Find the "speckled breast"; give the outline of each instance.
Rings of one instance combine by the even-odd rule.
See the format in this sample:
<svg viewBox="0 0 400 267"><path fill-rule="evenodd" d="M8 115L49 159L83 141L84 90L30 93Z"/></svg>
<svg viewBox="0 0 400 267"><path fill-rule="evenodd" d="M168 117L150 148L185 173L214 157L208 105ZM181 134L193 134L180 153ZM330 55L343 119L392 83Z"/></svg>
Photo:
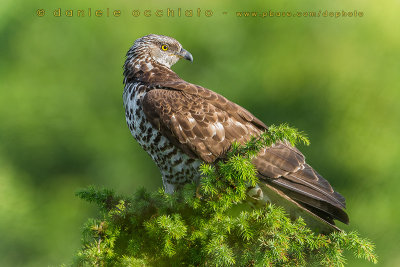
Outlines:
<svg viewBox="0 0 400 267"><path fill-rule="evenodd" d="M125 110L126 122L133 136L147 153L150 155L161 171L164 187L167 193L171 193L181 186L192 181L198 182L200 175L198 169L202 161L198 159L191 158L174 145L159 131L151 125L143 111L141 102L146 93L150 90L148 87L140 83L127 83L124 90L123 98Z"/></svg>

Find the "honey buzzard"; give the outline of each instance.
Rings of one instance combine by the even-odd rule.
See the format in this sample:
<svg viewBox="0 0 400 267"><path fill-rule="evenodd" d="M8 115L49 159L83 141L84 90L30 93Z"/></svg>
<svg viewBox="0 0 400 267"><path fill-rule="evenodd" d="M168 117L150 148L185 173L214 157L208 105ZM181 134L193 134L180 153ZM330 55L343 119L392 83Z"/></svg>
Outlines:
<svg viewBox="0 0 400 267"><path fill-rule="evenodd" d="M225 155L233 141L244 143L250 140L251 136L257 136L269 129L266 125L245 109L222 96L206 88L182 80L170 67L182 58L193 62L193 57L176 39L166 36L150 34L136 40L127 53L124 68L124 88L123 99L127 124L133 136L159 167L166 192L171 193L187 183L198 182L200 178L199 167L203 162L212 163ZM323 232L328 232L339 229L334 226L334 219L345 223L349 221L345 208L345 198L334 190L327 181L305 162L305 158L299 150L286 142L279 142L270 147L263 149L253 161L257 169L260 183L256 188L249 189L249 195L259 203L271 202L284 207L292 218L302 216L310 227Z"/></svg>

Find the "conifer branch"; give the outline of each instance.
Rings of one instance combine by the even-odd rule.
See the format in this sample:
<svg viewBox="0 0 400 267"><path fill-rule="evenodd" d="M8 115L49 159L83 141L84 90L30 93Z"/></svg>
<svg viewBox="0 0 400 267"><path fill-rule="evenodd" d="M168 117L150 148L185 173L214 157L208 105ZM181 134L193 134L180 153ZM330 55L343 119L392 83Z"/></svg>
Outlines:
<svg viewBox="0 0 400 267"><path fill-rule="evenodd" d="M295 221L289 219L282 208L269 204L261 209L245 210L236 215L229 213L230 209L245 200L248 187L257 185L256 170L250 161L261 148L285 140L293 144L299 143L310 144L304 133L285 125L270 126L268 131L258 138L254 138L244 145L234 143L226 159L214 165L204 164L199 168L203 176L199 186L188 184L181 190L170 195L161 190L157 192L149 192L141 188L131 197L117 195L109 189L98 189L91 187L81 190L76 193L80 198L98 205L100 209L99 219L89 219L84 227L82 243L82 247L75 257L75 264L79 266L205 266L261 266L290 265L303 266L313 264L328 266L340 266L345 264L344 251L348 250L353 252L355 256L376 263L377 257L374 252L374 245L369 241L360 237L356 232L335 232L328 235L318 234L309 229L301 218Z"/></svg>

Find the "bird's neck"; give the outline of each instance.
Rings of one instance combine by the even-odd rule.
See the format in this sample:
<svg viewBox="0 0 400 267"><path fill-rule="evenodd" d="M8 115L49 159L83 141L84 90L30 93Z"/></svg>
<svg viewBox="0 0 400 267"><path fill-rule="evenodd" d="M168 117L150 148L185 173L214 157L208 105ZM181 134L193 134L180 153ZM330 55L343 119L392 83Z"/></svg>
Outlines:
<svg viewBox="0 0 400 267"><path fill-rule="evenodd" d="M157 62L150 57L132 55L131 57L128 56L125 62L124 67L124 83L135 82L143 82L149 84L157 84L162 81L165 82L174 79L180 79L176 73L166 66Z"/></svg>

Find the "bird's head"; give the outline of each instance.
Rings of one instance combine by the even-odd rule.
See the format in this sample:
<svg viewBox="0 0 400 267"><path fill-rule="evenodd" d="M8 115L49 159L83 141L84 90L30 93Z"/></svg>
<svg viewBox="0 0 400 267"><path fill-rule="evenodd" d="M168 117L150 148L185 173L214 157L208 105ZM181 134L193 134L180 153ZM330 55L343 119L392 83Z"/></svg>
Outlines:
<svg viewBox="0 0 400 267"><path fill-rule="evenodd" d="M151 34L137 39L128 53L128 56L131 52L134 57L149 57L153 60L169 68L178 61L182 58L186 59L193 62L193 57L189 52L182 48L182 45L178 41L171 37L160 35Z"/></svg>

